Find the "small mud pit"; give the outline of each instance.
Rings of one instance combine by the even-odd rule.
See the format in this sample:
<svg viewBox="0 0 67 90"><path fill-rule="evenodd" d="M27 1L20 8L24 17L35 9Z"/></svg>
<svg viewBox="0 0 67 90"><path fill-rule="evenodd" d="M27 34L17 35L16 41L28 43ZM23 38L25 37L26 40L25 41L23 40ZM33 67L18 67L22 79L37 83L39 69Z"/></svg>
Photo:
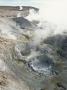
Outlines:
<svg viewBox="0 0 67 90"><path fill-rule="evenodd" d="M52 73L52 69L54 65L53 61L52 60L52 59L45 55L40 55L42 56L39 56L30 61L28 65L29 65L29 66L32 70L37 72L40 73L44 74L45 75L49 75L49 77Z"/></svg>

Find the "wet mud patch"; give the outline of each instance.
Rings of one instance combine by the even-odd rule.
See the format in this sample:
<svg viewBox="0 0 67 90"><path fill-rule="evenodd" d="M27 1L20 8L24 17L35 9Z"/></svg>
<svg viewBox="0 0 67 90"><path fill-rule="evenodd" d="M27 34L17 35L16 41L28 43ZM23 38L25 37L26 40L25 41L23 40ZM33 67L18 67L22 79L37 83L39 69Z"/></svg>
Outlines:
<svg viewBox="0 0 67 90"><path fill-rule="evenodd" d="M40 73L44 74L45 75L49 75L49 77L52 73L53 75L53 71L52 71L54 64L52 60L52 59L45 55L42 55L38 56L32 59L28 64L28 65L32 70L37 72Z"/></svg>

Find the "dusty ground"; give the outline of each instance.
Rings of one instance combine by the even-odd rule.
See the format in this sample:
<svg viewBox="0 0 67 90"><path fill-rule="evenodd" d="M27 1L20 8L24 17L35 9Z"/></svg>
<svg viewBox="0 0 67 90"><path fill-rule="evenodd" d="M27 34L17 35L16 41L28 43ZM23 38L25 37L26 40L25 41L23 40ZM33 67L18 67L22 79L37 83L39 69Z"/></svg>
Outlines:
<svg viewBox="0 0 67 90"><path fill-rule="evenodd" d="M14 45L12 40L10 40L3 38L0 37L0 90L29 90L29 88L24 81L22 81L15 76L14 74L9 68L5 62L5 59L9 56L6 56L10 51L13 45Z"/></svg>

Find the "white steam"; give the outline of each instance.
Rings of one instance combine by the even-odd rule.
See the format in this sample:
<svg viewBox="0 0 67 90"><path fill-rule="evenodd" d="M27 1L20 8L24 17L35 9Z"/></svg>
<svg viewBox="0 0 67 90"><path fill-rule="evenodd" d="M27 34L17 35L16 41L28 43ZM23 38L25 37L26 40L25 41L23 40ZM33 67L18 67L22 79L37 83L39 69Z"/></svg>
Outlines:
<svg viewBox="0 0 67 90"><path fill-rule="evenodd" d="M19 10L22 10L24 8L21 6L19 6Z"/></svg>
<svg viewBox="0 0 67 90"><path fill-rule="evenodd" d="M39 20L45 20L58 25L59 27L63 28L67 28L67 0L33 0L35 1L31 0L31 5L32 5L39 8L40 9L39 14L39 16L38 16L36 14L36 19L38 19L38 17L41 19ZM34 15L34 17L35 17L35 16ZM30 18L30 17L29 16L29 18Z"/></svg>
<svg viewBox="0 0 67 90"><path fill-rule="evenodd" d="M22 16L20 11L24 9L23 8L22 6L19 6L19 12L17 13L17 17L21 17Z"/></svg>
<svg viewBox="0 0 67 90"><path fill-rule="evenodd" d="M34 6L39 8L40 10L38 15L36 14L37 15L32 14L33 12L30 11L30 14L28 18L29 18L29 20L33 19L31 20L36 19L45 20L58 25L60 28L67 28L67 0L35 0L33 1L31 0L31 3L36 3L34 5L32 4ZM31 13L32 15L31 17Z"/></svg>
<svg viewBox="0 0 67 90"><path fill-rule="evenodd" d="M34 39L33 41L37 44L38 44L44 39L50 36L58 34L64 34L62 33L67 32L67 11L66 13L67 9L66 11L67 7L66 3L67 1L65 0L60 0L62 1L58 0L50 0L52 1L48 0L35 0L37 1L32 1L32 3L38 3L35 5L33 5L39 8L39 13L35 13L33 9L29 11L29 14L26 18L30 21L31 21L35 20L40 22L38 25L39 28L35 30ZM45 23L46 22L48 23Z"/></svg>

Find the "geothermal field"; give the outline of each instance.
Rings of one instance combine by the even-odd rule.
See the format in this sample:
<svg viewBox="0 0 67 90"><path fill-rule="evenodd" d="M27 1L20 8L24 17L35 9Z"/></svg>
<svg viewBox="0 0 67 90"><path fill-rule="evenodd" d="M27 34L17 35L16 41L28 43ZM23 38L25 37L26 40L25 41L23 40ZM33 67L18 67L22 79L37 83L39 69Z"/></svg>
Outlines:
<svg viewBox="0 0 67 90"><path fill-rule="evenodd" d="M0 6L0 90L67 90L67 29L63 29L56 27L58 26L54 24L42 19L41 15L42 15L41 11L38 8L30 6Z"/></svg>

